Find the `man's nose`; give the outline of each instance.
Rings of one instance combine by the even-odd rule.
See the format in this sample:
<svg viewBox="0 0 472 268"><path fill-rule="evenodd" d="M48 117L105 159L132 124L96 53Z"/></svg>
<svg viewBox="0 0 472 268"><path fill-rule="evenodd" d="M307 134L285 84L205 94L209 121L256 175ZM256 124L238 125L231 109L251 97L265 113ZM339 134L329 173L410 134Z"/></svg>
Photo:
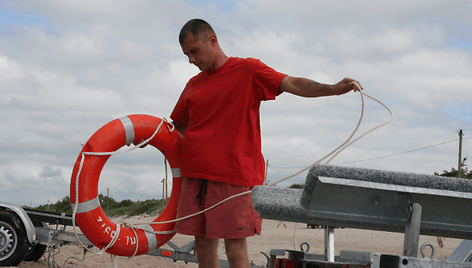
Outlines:
<svg viewBox="0 0 472 268"><path fill-rule="evenodd" d="M188 55L189 61L189 63L193 64L195 61L195 57L189 56Z"/></svg>

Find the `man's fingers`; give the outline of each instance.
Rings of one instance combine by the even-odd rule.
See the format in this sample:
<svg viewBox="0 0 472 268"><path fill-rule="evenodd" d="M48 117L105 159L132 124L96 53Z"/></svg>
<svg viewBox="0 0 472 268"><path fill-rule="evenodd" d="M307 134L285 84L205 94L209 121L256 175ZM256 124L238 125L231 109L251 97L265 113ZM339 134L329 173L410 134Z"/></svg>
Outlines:
<svg viewBox="0 0 472 268"><path fill-rule="evenodd" d="M355 91L358 91L363 89L359 82L355 80L352 80L351 85L352 83L353 87L352 89Z"/></svg>

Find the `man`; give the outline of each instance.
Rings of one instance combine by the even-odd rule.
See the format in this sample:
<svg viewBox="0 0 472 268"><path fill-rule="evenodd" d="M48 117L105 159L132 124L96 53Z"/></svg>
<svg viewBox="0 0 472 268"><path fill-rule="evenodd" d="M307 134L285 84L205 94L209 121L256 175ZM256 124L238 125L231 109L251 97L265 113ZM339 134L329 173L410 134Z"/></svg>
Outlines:
<svg viewBox="0 0 472 268"><path fill-rule="evenodd" d="M257 60L228 57L220 47L215 32L208 23L200 19L193 19L186 23L181 30L179 40L183 52L188 58L190 63L195 65L202 71L187 83L171 115L174 125L183 135L180 151L181 158L182 190L177 214L178 218L193 214L236 194L250 191L254 185L262 185L264 180L264 160L262 156L259 116L260 101L275 99L279 94L286 92L305 97L340 95L356 89L352 79L346 78L334 85L325 85L308 79L291 77L276 71ZM253 207L250 193L232 199L207 212L176 223L175 230L179 233L195 236L196 252L199 262L199 267L219 267L217 248L219 239L224 238L226 253L231 267L250 267L245 238L260 233L262 220Z"/></svg>

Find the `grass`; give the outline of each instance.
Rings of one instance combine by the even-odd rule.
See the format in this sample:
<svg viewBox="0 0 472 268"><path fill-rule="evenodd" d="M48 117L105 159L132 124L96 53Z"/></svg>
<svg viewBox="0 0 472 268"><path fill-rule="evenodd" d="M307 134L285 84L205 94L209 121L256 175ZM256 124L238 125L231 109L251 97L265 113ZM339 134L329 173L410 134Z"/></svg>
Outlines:
<svg viewBox="0 0 472 268"><path fill-rule="evenodd" d="M101 193L99 196L100 203L103 210L108 217L120 216L124 216L131 217L136 215L140 215L145 213L149 215L154 214L158 214L164 209L166 202L164 199L151 199L143 201L132 201L128 199L123 200L118 203L114 198L103 196ZM33 208L42 211L50 211L60 213L72 214L72 208L69 196L66 196L61 200L55 203L56 204L43 205Z"/></svg>

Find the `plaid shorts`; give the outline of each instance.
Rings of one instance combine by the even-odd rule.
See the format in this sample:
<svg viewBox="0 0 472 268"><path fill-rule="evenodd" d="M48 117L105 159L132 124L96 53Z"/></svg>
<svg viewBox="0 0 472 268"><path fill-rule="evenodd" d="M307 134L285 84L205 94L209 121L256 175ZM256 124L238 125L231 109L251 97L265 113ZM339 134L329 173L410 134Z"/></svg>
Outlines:
<svg viewBox="0 0 472 268"><path fill-rule="evenodd" d="M251 193L246 194L233 198L202 214L177 222L175 226L175 231L182 234L196 236L200 236L211 239L225 238L226 239L238 239L260 234L261 230L262 220L260 216L253 207ZM243 186L237 186L213 181L184 177L182 180L182 190L178 206L177 214L177 218L179 218L196 213L214 205L219 202L229 197L243 192L250 191L253 187Z"/></svg>

